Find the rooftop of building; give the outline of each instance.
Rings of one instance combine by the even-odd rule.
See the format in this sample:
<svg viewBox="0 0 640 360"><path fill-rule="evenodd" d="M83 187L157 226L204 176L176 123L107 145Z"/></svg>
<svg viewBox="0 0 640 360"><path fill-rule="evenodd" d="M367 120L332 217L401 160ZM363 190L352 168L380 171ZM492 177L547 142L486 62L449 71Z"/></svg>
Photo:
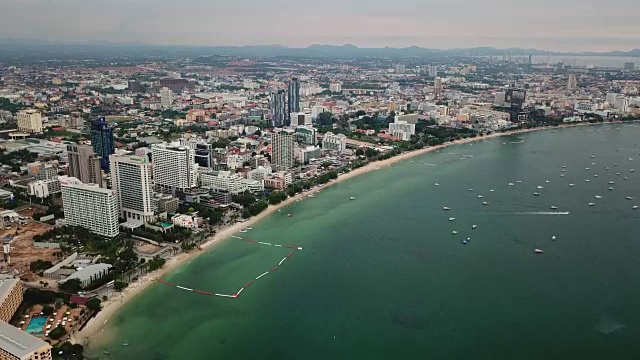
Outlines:
<svg viewBox="0 0 640 360"><path fill-rule="evenodd" d="M0 321L0 348L8 352L12 355L20 359L26 359L35 351L49 345L49 344L5 322Z"/></svg>
<svg viewBox="0 0 640 360"><path fill-rule="evenodd" d="M13 287L16 283L20 281L19 279L11 278L9 279L3 279L5 280L0 279L0 299L4 298L4 297Z"/></svg>
<svg viewBox="0 0 640 360"><path fill-rule="evenodd" d="M77 279L82 282L91 279L91 277L103 271L111 269L112 265L103 263L94 264L90 265L85 268L80 269L68 277L63 282L67 281L71 279Z"/></svg>

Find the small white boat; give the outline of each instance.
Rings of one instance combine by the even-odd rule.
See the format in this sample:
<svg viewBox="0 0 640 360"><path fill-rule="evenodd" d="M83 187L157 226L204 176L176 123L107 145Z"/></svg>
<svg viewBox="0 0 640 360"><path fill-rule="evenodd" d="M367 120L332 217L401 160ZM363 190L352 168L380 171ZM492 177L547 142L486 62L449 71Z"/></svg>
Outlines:
<svg viewBox="0 0 640 360"><path fill-rule="evenodd" d="M637 207L639 206L635 205L631 208L635 210L639 208Z"/></svg>
<svg viewBox="0 0 640 360"><path fill-rule="evenodd" d="M574 184L569 184L569 187L573 187L576 185Z"/></svg>
<svg viewBox="0 0 640 360"><path fill-rule="evenodd" d="M314 195L310 194L307 196L310 198L314 198Z"/></svg>
<svg viewBox="0 0 640 360"><path fill-rule="evenodd" d="M613 187L609 187L608 190L611 191L615 189Z"/></svg>
<svg viewBox="0 0 640 360"><path fill-rule="evenodd" d="M585 182L590 182L590 180L588 179L586 179Z"/></svg>
<svg viewBox="0 0 640 360"><path fill-rule="evenodd" d="M495 190L494 189L490 189L490 192L495 192Z"/></svg>
<svg viewBox="0 0 640 360"><path fill-rule="evenodd" d="M628 180L628 177L623 177L623 180Z"/></svg>
<svg viewBox="0 0 640 360"><path fill-rule="evenodd" d="M633 158L628 158L628 161L633 161Z"/></svg>
<svg viewBox="0 0 640 360"><path fill-rule="evenodd" d="M595 156L593 155L591 155L590 158L595 158Z"/></svg>
<svg viewBox="0 0 640 360"><path fill-rule="evenodd" d="M542 189L545 187L541 186L537 186L537 189Z"/></svg>
<svg viewBox="0 0 640 360"><path fill-rule="evenodd" d="M596 199L601 199L604 197L597 195L593 197Z"/></svg>
<svg viewBox="0 0 640 360"><path fill-rule="evenodd" d="M469 187L468 191L474 191L474 189L470 188Z"/></svg>
<svg viewBox="0 0 640 360"><path fill-rule="evenodd" d="M469 242L466 240L462 240L461 243L465 245Z"/></svg>
<svg viewBox="0 0 640 360"><path fill-rule="evenodd" d="M565 171L566 173L566 169L562 169L563 174Z"/></svg>
<svg viewBox="0 0 640 360"><path fill-rule="evenodd" d="M445 207L442 208L442 210L447 211L451 210L450 209L450 208L445 206Z"/></svg>
<svg viewBox="0 0 640 360"><path fill-rule="evenodd" d="M507 184L510 186L514 186L516 184L511 183Z"/></svg>
<svg viewBox="0 0 640 360"><path fill-rule="evenodd" d="M454 221L455 219L455 217L451 217L450 216L449 221Z"/></svg>
<svg viewBox="0 0 640 360"><path fill-rule="evenodd" d="M482 195L478 195L478 198L483 198L483 196Z"/></svg>
<svg viewBox="0 0 640 360"><path fill-rule="evenodd" d="M616 175L620 175L619 171L617 174L616 172Z"/></svg>
<svg viewBox="0 0 640 360"><path fill-rule="evenodd" d="M355 196L351 196L350 199L350 200L354 200L357 198Z"/></svg>
<svg viewBox="0 0 640 360"><path fill-rule="evenodd" d="M561 173L560 177L564 177L566 175L562 174Z"/></svg>
<svg viewBox="0 0 640 360"><path fill-rule="evenodd" d="M532 194L535 196L539 196L539 193L535 192Z"/></svg>
<svg viewBox="0 0 640 360"><path fill-rule="evenodd" d="M590 171L592 169L588 167L584 169L587 171Z"/></svg>
<svg viewBox="0 0 640 360"><path fill-rule="evenodd" d="M592 163L590 164L592 165L596 165L596 163L594 162Z"/></svg>
<svg viewBox="0 0 640 360"><path fill-rule="evenodd" d="M522 181L521 180L517 180L516 183L522 183Z"/></svg>
<svg viewBox="0 0 640 360"><path fill-rule="evenodd" d="M474 224L473 226L472 224L472 229L476 229L477 227L478 226Z"/></svg>
<svg viewBox="0 0 640 360"><path fill-rule="evenodd" d="M588 206L595 206L595 203L589 203Z"/></svg>
<svg viewBox="0 0 640 360"><path fill-rule="evenodd" d="M613 164L614 167L619 165L616 163Z"/></svg>
<svg viewBox="0 0 640 360"><path fill-rule="evenodd" d="M630 169L630 172L634 172L634 169Z"/></svg>
<svg viewBox="0 0 640 360"><path fill-rule="evenodd" d="M594 174L594 177L598 177L598 175L596 174Z"/></svg>
<svg viewBox="0 0 640 360"><path fill-rule="evenodd" d="M554 241L556 240L556 236L554 234L554 237L553 235L551 239Z"/></svg>
<svg viewBox="0 0 640 360"><path fill-rule="evenodd" d="M452 235L456 235L457 233L458 232L454 230L453 232L452 230Z"/></svg>
<svg viewBox="0 0 640 360"><path fill-rule="evenodd" d="M548 180L546 180L545 183L547 183L547 184L551 182Z"/></svg>
<svg viewBox="0 0 640 360"><path fill-rule="evenodd" d="M440 186L440 184L438 183L434 183L435 186Z"/></svg>
<svg viewBox="0 0 640 360"><path fill-rule="evenodd" d="M626 200L633 200L633 197L629 196L628 197L627 195Z"/></svg>
<svg viewBox="0 0 640 360"><path fill-rule="evenodd" d="M244 229L248 230L252 230L252 227L247 227Z"/></svg>
<svg viewBox="0 0 640 360"><path fill-rule="evenodd" d="M241 232L239 233L245 233L248 231L244 229L239 231Z"/></svg>
<svg viewBox="0 0 640 360"><path fill-rule="evenodd" d="M555 210L559 209L558 208L557 206L551 206L550 209Z"/></svg>
<svg viewBox="0 0 640 360"><path fill-rule="evenodd" d="M540 249L534 249L534 253L539 254L543 253L544 251Z"/></svg>
<svg viewBox="0 0 640 360"><path fill-rule="evenodd" d="M485 201L484 203L483 201L483 205L484 205L488 206L489 204L489 203Z"/></svg>
<svg viewBox="0 0 640 360"><path fill-rule="evenodd" d="M562 168L567 168L567 166L566 165L562 165Z"/></svg>

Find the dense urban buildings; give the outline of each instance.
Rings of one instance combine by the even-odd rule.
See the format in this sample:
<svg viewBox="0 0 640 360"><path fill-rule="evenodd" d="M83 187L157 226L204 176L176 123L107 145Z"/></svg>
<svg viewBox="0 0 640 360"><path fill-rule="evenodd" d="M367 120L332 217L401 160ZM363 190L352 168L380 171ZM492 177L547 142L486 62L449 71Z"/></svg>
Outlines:
<svg viewBox="0 0 640 360"><path fill-rule="evenodd" d="M94 184L84 184L79 180L75 178L64 176L59 177L61 184L65 224L68 226L78 226L86 229L98 235L110 238L117 236L119 233L118 206L116 193L114 190L101 188Z"/></svg>

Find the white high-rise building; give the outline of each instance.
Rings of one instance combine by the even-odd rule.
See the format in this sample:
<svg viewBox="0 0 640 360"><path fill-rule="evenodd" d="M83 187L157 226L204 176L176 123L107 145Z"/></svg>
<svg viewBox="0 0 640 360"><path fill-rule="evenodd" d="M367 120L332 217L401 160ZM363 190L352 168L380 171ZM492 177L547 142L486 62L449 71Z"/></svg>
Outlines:
<svg viewBox="0 0 640 360"><path fill-rule="evenodd" d="M178 142L172 143L152 144L152 157L153 177L155 185L158 185L167 189L183 191L197 186L198 166L195 162L195 158L194 151L186 146L181 146Z"/></svg>
<svg viewBox="0 0 640 360"><path fill-rule="evenodd" d="M116 192L121 217L130 220L138 221L143 223L152 222L154 219L154 213L152 205L152 199L153 195L152 186L151 169L148 157L128 156L120 156L115 154L110 156L110 163L112 182L112 187Z"/></svg>
<svg viewBox="0 0 640 360"><path fill-rule="evenodd" d="M429 77L434 77L434 78L438 76L438 67L434 65L429 65L428 68L428 73Z"/></svg>
<svg viewBox="0 0 640 360"><path fill-rule="evenodd" d="M71 226L78 226L86 229L98 235L109 237L116 237L119 233L119 228L117 198L115 190L101 188L96 184L84 184L76 178L65 176L60 176L59 179L61 183L63 207L66 225Z"/></svg>
<svg viewBox="0 0 640 360"><path fill-rule="evenodd" d="M341 84L339 83L330 83L330 87L329 88L331 92L341 92L342 90Z"/></svg>
<svg viewBox="0 0 640 360"><path fill-rule="evenodd" d="M331 150L341 152L346 149L347 137L343 134L334 134L331 132L327 132L324 136L322 142L322 146L323 150Z"/></svg>
<svg viewBox="0 0 640 360"><path fill-rule="evenodd" d="M32 133L41 133L43 129L43 126L41 114L39 111L32 109L28 109L26 110L22 110L17 113L17 120L18 130L23 132Z"/></svg>
<svg viewBox="0 0 640 360"><path fill-rule="evenodd" d="M162 108L167 108L171 107L172 103L172 97L173 93L171 89L165 87L160 90L160 94L161 104Z"/></svg>
<svg viewBox="0 0 640 360"><path fill-rule="evenodd" d="M285 171L293 167L294 163L295 134L294 134L293 130L287 129L275 129L272 135L272 152L271 163L274 167L276 171Z"/></svg>
<svg viewBox="0 0 640 360"><path fill-rule="evenodd" d="M568 79L567 89L570 90L575 90L577 87L577 80L575 74L569 74Z"/></svg>
<svg viewBox="0 0 640 360"><path fill-rule="evenodd" d="M415 124L409 123L405 121L398 121L389 124L389 131L393 136L405 141L409 140L411 136L415 134Z"/></svg>

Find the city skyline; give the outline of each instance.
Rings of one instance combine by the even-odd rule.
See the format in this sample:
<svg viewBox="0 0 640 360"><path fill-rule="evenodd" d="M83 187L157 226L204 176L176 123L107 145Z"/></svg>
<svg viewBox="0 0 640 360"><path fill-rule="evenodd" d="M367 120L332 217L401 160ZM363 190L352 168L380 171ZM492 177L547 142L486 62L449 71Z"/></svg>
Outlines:
<svg viewBox="0 0 640 360"><path fill-rule="evenodd" d="M446 49L479 46L539 48L550 51L607 51L640 48L640 41L637 36L640 26L635 23L633 17L640 6L629 0L617 0L606 3L590 0L581 2L579 6L568 2L553 2L546 0L532 4L519 4L515 6L505 0L482 0L471 3L458 0L446 3L431 1L400 0L392 5L378 1L351 1L347 3L331 0L321 6L306 0L282 6L251 0L236 2L209 3L199 0L176 3L164 0L119 0L114 4L89 4L75 0L63 0L55 2L1 0L0 31L5 38L29 38L53 41L88 41L141 42L160 45L262 45L279 44L295 47L304 47L317 43L339 45L348 43L363 47L399 47L416 46ZM69 14L74 14L74 27L68 27Z"/></svg>

